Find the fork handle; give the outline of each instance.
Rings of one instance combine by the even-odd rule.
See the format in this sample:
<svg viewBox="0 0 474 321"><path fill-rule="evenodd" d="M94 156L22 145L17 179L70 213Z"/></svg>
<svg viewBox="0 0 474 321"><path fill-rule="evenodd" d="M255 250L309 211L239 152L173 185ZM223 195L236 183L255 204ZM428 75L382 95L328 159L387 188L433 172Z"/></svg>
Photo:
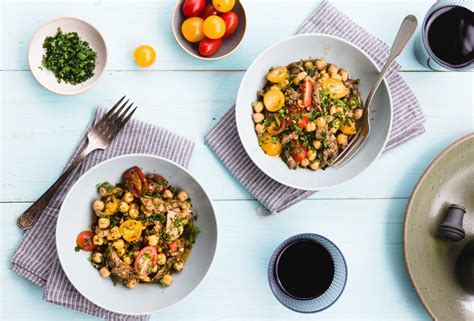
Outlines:
<svg viewBox="0 0 474 321"><path fill-rule="evenodd" d="M370 91L365 104L365 108L369 108L372 99L376 91L377 90L390 66L397 56L398 57L405 47L409 40L412 36L416 30L417 26L417 21L416 17L412 15L407 15L404 19L400 27L393 43L391 47L390 53L388 58L380 73L379 77Z"/></svg>
<svg viewBox="0 0 474 321"><path fill-rule="evenodd" d="M57 180L52 184L50 188L29 207L17 220L17 226L23 230L27 230L33 226L39 218L51 200L63 183L69 176L82 162L87 155L97 148L91 146L89 143L83 150Z"/></svg>

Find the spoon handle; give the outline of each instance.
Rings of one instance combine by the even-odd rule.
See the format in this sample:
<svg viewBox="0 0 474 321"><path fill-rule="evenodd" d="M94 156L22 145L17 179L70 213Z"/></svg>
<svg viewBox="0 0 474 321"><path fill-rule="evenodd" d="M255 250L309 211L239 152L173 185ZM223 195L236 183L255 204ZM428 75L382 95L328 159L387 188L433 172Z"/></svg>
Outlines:
<svg viewBox="0 0 474 321"><path fill-rule="evenodd" d="M407 15L404 19L399 29L396 37L391 47L390 53L388 58L377 80L369 93L365 103L365 107L368 108L375 93L383 79L385 74L396 57L398 57L414 33L417 27L417 21L416 17L412 15Z"/></svg>

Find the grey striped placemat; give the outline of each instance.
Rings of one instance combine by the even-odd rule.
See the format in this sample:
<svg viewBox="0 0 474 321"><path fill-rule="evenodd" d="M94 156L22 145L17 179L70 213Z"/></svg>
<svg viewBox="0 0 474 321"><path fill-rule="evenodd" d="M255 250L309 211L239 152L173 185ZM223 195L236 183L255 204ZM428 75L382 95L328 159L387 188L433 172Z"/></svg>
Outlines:
<svg viewBox="0 0 474 321"><path fill-rule="evenodd" d="M251 160L245 151L238 136L233 105L204 138L207 143L230 171L254 197L258 200L271 212L278 213L312 194L315 192L296 189L280 184L263 173ZM323 33L337 36L354 44L365 52L381 67L389 54L389 46L357 25L345 15L326 1L321 4L298 28L297 33ZM389 140L384 152L396 147L424 132L423 124L425 117L417 100L413 93L398 73L400 68L399 64L394 64L386 77L393 100L393 122Z"/></svg>
<svg viewBox="0 0 474 321"><path fill-rule="evenodd" d="M95 165L107 159L124 154L140 153L156 155L169 159L187 168L193 151L194 143L166 130L144 122L132 119L112 143L107 150L94 152L88 156L77 171L68 178L55 197L33 228L26 232L12 259L11 270L44 288L43 300L109 320L148 320L150 316L131 316L114 313L101 308L91 302L81 295L71 284L64 273L58 260L55 243L55 230L57 217L61 203L72 185L82 174ZM93 120L84 133L78 145L70 162L80 153L86 142L86 134L95 123L99 119L106 113L105 109L99 108Z"/></svg>

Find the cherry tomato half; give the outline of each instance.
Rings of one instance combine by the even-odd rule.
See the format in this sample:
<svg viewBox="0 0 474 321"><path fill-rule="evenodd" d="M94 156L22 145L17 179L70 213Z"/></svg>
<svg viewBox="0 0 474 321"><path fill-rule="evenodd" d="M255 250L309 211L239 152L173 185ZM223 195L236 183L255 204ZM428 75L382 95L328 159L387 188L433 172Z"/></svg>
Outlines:
<svg viewBox="0 0 474 321"><path fill-rule="evenodd" d="M306 79L308 80L305 80L302 86L303 105L306 107L310 107L312 105L313 89L313 83L310 79Z"/></svg>
<svg viewBox="0 0 474 321"><path fill-rule="evenodd" d="M210 56L217 52L221 47L222 45L222 40L221 38L217 39L213 39L205 38L199 43L199 53L203 56Z"/></svg>
<svg viewBox="0 0 474 321"><path fill-rule="evenodd" d="M141 67L147 67L151 66L154 62L156 58L156 53L154 49L150 46L146 45L142 45L138 47L137 47L134 52L134 58L137 64Z"/></svg>
<svg viewBox="0 0 474 321"><path fill-rule="evenodd" d="M93 242L94 233L91 231L84 231L80 233L79 234L76 239L76 243L79 248L85 251L93 251L96 247L96 246Z"/></svg>
<svg viewBox="0 0 474 321"><path fill-rule="evenodd" d="M224 13L228 12L233 9L233 8L235 4L235 0L213 0L212 2L217 11Z"/></svg>
<svg viewBox="0 0 474 321"><path fill-rule="evenodd" d="M286 127L286 120L282 117L278 116L275 112L274 117L275 121L271 122L267 129L268 132L273 135L278 135L284 131Z"/></svg>
<svg viewBox="0 0 474 321"><path fill-rule="evenodd" d="M156 264L157 258L157 253L156 249L152 246L147 246L142 249L141 249L136 258L134 264L134 268L136 272L142 275L148 275L148 269L152 267Z"/></svg>
<svg viewBox="0 0 474 321"><path fill-rule="evenodd" d="M207 18L210 16L219 14L212 4L207 4L206 6L200 15L201 18L205 20Z"/></svg>
<svg viewBox="0 0 474 321"><path fill-rule="evenodd" d="M238 26L238 15L233 11L229 11L229 12L222 14L221 17L224 21L226 26L226 30L224 35L223 38L226 38L233 34L236 30Z"/></svg>
<svg viewBox="0 0 474 321"><path fill-rule="evenodd" d="M128 242L134 241L140 238L142 232L143 226L141 222L142 221L132 220L134 219L129 219L120 224L119 230L122 237Z"/></svg>
<svg viewBox="0 0 474 321"><path fill-rule="evenodd" d="M149 191L153 193L160 192L160 193L164 192L167 188L168 187L168 183L166 179L162 176L158 174L152 174L146 176L146 179L148 183L149 187Z"/></svg>
<svg viewBox="0 0 474 321"><path fill-rule="evenodd" d="M203 30L203 24L204 20L202 18L198 17L192 17L187 19L183 22L183 23L181 27L181 31L183 35L188 42L195 43L201 41L205 36Z"/></svg>
<svg viewBox="0 0 474 321"><path fill-rule="evenodd" d="M135 166L124 173L124 179L126 187L130 190L131 193L137 197L140 197L144 194L148 192L148 184L142 171L139 167Z"/></svg>
<svg viewBox="0 0 474 321"><path fill-rule="evenodd" d="M224 21L221 17L217 16L210 16L204 20L203 29L204 33L207 38L214 39L222 38L224 35L226 31L226 26Z"/></svg>
<svg viewBox="0 0 474 321"><path fill-rule="evenodd" d="M206 0L185 0L182 6L182 10L183 14L187 17L194 17L200 15L201 13L204 9L206 4Z"/></svg>
<svg viewBox="0 0 474 321"><path fill-rule="evenodd" d="M306 128L307 125L309 121L309 118L303 108L295 107L291 107L289 108L288 109L288 113L289 123L293 126L297 126L302 129Z"/></svg>
<svg viewBox="0 0 474 321"><path fill-rule="evenodd" d="M306 156L307 152L305 147L301 144L295 146L292 151L292 156L295 160L299 162L303 160Z"/></svg>

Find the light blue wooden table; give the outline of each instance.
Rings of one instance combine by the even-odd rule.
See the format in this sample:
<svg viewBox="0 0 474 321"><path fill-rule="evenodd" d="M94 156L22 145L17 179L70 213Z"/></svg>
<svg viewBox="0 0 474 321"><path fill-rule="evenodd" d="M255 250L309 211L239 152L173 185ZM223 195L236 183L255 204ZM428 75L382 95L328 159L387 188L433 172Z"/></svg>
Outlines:
<svg viewBox="0 0 474 321"><path fill-rule="evenodd" d="M23 234L15 225L16 217L51 184L67 161L81 133L99 105L108 106L125 93L140 105L136 117L180 133L197 143L190 169L211 195L217 211L220 236L215 262L208 276L198 290L178 305L153 316L153 320L289 320L294 319L367 320L429 320L408 279L402 255L402 224L405 206L411 190L423 170L440 151L457 138L473 130L473 73L432 72L422 68L414 58L411 44L398 60L402 66L402 75L416 94L427 117L425 134L387 154L356 179L342 187L321 192L278 215L260 216L260 206L229 173L203 142L203 137L234 101L239 83L245 70L258 53L276 41L292 34L303 19L319 2L284 0L279 1L247 0L248 33L241 47L231 57L215 62L203 62L189 56L178 47L172 35L170 23L174 1L98 1L26 3L16 1L4 2L1 7L1 97L1 173L0 320L20 319L55 320L88 319L86 315L43 302L41 289L9 271L9 260ZM329 309L315 315L297 314L281 306L271 294L266 278L267 264L274 248L287 237L300 232L313 232L325 235L339 246L347 259L349 274L347 286L340 300ZM93 23L103 32L109 48L108 71L98 86L86 93L75 97L63 97L52 94L41 87L29 72L26 57L28 43L36 29L47 20L67 15L80 17ZM333 1L335 5L360 25L388 43L392 42L399 24L405 15L413 13L421 20L431 3L408 1ZM144 42L157 49L158 61L149 69L137 69L132 58L133 49Z"/></svg>

